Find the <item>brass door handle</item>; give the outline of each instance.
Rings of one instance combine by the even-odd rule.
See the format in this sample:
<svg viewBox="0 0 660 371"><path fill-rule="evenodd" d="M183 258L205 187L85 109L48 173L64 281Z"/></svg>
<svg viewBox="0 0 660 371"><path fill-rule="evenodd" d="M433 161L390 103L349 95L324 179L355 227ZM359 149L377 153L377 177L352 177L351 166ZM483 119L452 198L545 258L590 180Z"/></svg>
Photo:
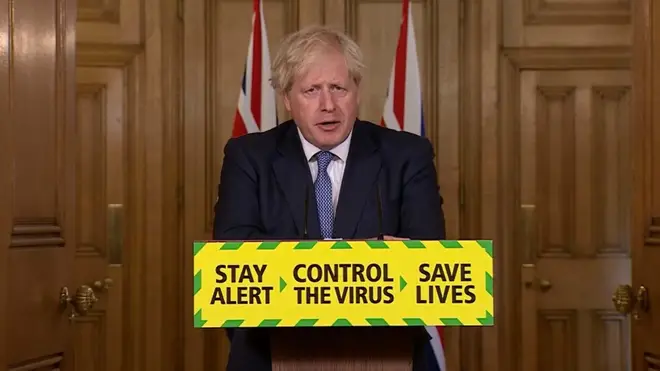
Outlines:
<svg viewBox="0 0 660 371"><path fill-rule="evenodd" d="M113 280L110 278L106 278L102 281L95 281L93 284L93 288L100 291L107 291L113 284Z"/></svg>
<svg viewBox="0 0 660 371"><path fill-rule="evenodd" d="M552 283L549 280L545 279L536 279L535 282L531 281L526 281L524 285L528 288L534 288L534 284L536 281L537 286L540 291L545 292L549 291L552 287Z"/></svg>
<svg viewBox="0 0 660 371"><path fill-rule="evenodd" d="M87 314L98 300L92 288L86 285L81 285L76 291L75 295L71 296L67 287L62 287L60 294L60 305L65 308L70 304L72 307L71 313L68 318L71 320L77 317Z"/></svg>
<svg viewBox="0 0 660 371"><path fill-rule="evenodd" d="M69 305L73 306L69 319L73 319L73 318L86 315L94 306L98 299L96 292L100 293L108 290L112 286L113 282L111 278L106 278L102 281L96 281L91 285L81 285L76 291L74 296L71 296L67 287L62 287L60 294L60 305L65 308Z"/></svg>
<svg viewBox="0 0 660 371"><path fill-rule="evenodd" d="M635 321L639 319L640 312L644 312L648 311L649 304L648 291L646 287L642 285L638 288L637 292L635 293L631 285L619 285L612 296L612 301L616 310L620 313L626 315L631 313Z"/></svg>

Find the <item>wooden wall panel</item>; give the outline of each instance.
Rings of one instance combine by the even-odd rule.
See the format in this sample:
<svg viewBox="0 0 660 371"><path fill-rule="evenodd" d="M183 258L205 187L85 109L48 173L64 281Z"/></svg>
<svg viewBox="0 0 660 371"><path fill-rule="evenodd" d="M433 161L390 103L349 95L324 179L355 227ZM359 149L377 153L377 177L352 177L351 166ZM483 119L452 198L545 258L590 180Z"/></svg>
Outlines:
<svg viewBox="0 0 660 371"><path fill-rule="evenodd" d="M630 45L632 33L630 0L615 1L603 0L571 0L559 2L551 0L503 0L503 7L509 10L501 15L506 26L503 30L503 42L508 47L571 46L581 46Z"/></svg>
<svg viewBox="0 0 660 371"><path fill-rule="evenodd" d="M634 292L645 286L647 290L649 302L659 302L659 291L649 286L656 285L660 260L660 181L660 132L658 128L658 119L660 112L660 77L657 66L660 59L660 9L657 2L645 0L637 0L633 2L634 31L633 63L633 98L634 103L631 135L635 144L633 155L633 211L632 216L633 233L630 240L633 274L632 285ZM651 304L641 315L637 316L632 327L632 335L631 353L634 370L651 370L660 368L660 339L657 335L660 331L660 307Z"/></svg>
<svg viewBox="0 0 660 371"><path fill-rule="evenodd" d="M460 185L461 189L460 238L471 239L493 239L495 263L494 271L496 296L495 305L495 326L488 328L465 328L460 331L460 355L461 367L466 370L498 370L498 364L509 357L506 340L510 335L506 333L511 324L503 320L509 308L509 302L501 299L504 295L503 285L506 281L506 272L512 268L507 267L503 250L507 243L501 236L501 219L498 215L502 193L510 190L498 187L497 182L502 169L499 159L500 143L499 130L500 120L498 116L500 100L498 93L500 80L497 62L501 46L502 14L513 10L504 8L501 1L464 0L460 20L460 94L459 98L460 112L458 123L460 130L458 139L460 144ZM515 357L513 348L510 355Z"/></svg>
<svg viewBox="0 0 660 371"><path fill-rule="evenodd" d="M346 27L362 48L364 54L367 67L361 92L361 100L359 118L376 123L380 122L383 113L383 109L396 49L401 20L401 3L389 1L355 1L346 9L347 17ZM424 41L429 35L424 31L427 27L423 13L424 5L420 2L412 2L412 19L416 42L418 46L417 51L421 78L428 76L428 66L424 61L428 50ZM428 111L433 109L433 105L428 99L428 93L423 95L424 101L429 102L425 106L425 116L428 116ZM379 13L378 22L373 22L373 15ZM424 89L430 84L425 84Z"/></svg>
<svg viewBox="0 0 660 371"><path fill-rule="evenodd" d="M3 174L0 183L0 269L3 275L0 285L0 328L3 338L0 353L0 368L12 370L16 368L52 370L62 366L71 333L67 318L68 306L59 304L63 288L72 288L73 253L76 246L75 146L75 65L73 22L76 12L74 1L11 1L0 3L0 127L0 170Z"/></svg>
<svg viewBox="0 0 660 371"><path fill-rule="evenodd" d="M144 53L137 58L134 65L139 80L138 91L140 125L135 129L138 136L134 150L139 162L135 186L142 187L134 202L137 207L136 218L141 228L137 229L137 247L142 247L141 259L137 261L140 274L135 293L140 299L140 321L135 323L139 328L139 349L134 350L134 356L140 361L138 369L148 371L175 371L186 369L182 362L183 332L189 323L185 319L183 298L171 292L183 292L183 287L190 287L182 265L189 250L184 247L180 228L183 222L183 185L186 181L182 176L181 152L183 144L180 139L183 133L182 118L182 78L181 73L183 43L181 38L182 22L178 1L163 1L145 0L142 31Z"/></svg>
<svg viewBox="0 0 660 371"><path fill-rule="evenodd" d="M78 0L77 4L78 8L78 14L76 31L77 43L127 44L141 44L143 40L144 0Z"/></svg>

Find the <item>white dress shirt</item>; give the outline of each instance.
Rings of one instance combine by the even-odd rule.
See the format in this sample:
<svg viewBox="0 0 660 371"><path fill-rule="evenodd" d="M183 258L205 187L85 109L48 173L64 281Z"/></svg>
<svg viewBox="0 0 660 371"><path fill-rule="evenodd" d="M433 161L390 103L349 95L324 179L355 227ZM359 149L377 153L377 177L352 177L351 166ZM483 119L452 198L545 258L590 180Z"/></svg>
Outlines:
<svg viewBox="0 0 660 371"><path fill-rule="evenodd" d="M327 169L332 185L332 196L333 210L336 213L340 190L341 186L352 135L352 131L344 141L330 151L334 156ZM302 145L311 173L313 182L315 182L318 174L318 165L315 155L321 150L305 139L299 129L298 132Z"/></svg>

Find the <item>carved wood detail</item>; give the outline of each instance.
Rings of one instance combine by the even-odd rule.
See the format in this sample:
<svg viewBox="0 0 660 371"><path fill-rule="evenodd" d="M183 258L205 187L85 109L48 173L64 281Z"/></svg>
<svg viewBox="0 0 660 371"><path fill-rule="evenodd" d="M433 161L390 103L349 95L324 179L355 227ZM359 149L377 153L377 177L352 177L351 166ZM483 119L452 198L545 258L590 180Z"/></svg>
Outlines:
<svg viewBox="0 0 660 371"><path fill-rule="evenodd" d="M78 0L78 22L94 22L115 24L119 24L120 20L120 0Z"/></svg>
<svg viewBox="0 0 660 371"><path fill-rule="evenodd" d="M660 371L660 356L648 353L644 354L644 362L647 369L647 371Z"/></svg>
<svg viewBox="0 0 660 371"><path fill-rule="evenodd" d="M604 311L601 310L592 312L593 330L593 358L592 362L599 369L604 369L624 370L628 368L630 364L630 323L625 316L615 311L609 310Z"/></svg>
<svg viewBox="0 0 660 371"><path fill-rule="evenodd" d="M15 220L12 230L12 237L10 247L60 247L65 245L65 241L62 234L62 230L55 218L31 218L27 219L19 219Z"/></svg>
<svg viewBox="0 0 660 371"><path fill-rule="evenodd" d="M612 1L590 2L566 1L558 2L543 0L524 0L523 4L524 20L524 25L593 25L618 24L622 25L629 24L631 19L630 1L626 1L610 2Z"/></svg>
<svg viewBox="0 0 660 371"><path fill-rule="evenodd" d="M502 54L513 67L518 70L558 70L581 69L597 68L602 69L629 69L631 65L631 52L629 47L590 47L572 48L556 47L552 48L548 47L540 47L536 48L503 48Z"/></svg>
<svg viewBox="0 0 660 371"><path fill-rule="evenodd" d="M50 370L55 371L59 371L59 367L64 357L60 354L55 354L23 362L19 365L10 366L9 371L46 371Z"/></svg>
<svg viewBox="0 0 660 371"><path fill-rule="evenodd" d="M660 217L653 217L651 220L651 224L649 228L648 234L645 240L645 244L651 246L660 246Z"/></svg>
<svg viewBox="0 0 660 371"><path fill-rule="evenodd" d="M123 67L129 65L136 55L142 51L142 46L138 45L118 44L105 44L79 43L76 46L76 62L78 67Z"/></svg>
<svg viewBox="0 0 660 371"><path fill-rule="evenodd" d="M572 310L541 310L538 314L538 322L539 332L552 335L539 338L538 349L538 370L544 371L548 371L560 369L565 370L578 369L576 350L578 339L577 312Z"/></svg>

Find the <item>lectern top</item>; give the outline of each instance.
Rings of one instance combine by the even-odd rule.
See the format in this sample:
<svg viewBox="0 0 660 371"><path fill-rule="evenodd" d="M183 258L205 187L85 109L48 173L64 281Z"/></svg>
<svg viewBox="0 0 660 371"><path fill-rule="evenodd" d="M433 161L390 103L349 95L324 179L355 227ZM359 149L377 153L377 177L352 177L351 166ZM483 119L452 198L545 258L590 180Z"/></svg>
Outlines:
<svg viewBox="0 0 660 371"><path fill-rule="evenodd" d="M194 283L195 327L315 327L360 326L490 326L494 321L492 241L476 240L430 241L411 240L397 241L365 240L305 241L202 241L194 243Z"/></svg>

